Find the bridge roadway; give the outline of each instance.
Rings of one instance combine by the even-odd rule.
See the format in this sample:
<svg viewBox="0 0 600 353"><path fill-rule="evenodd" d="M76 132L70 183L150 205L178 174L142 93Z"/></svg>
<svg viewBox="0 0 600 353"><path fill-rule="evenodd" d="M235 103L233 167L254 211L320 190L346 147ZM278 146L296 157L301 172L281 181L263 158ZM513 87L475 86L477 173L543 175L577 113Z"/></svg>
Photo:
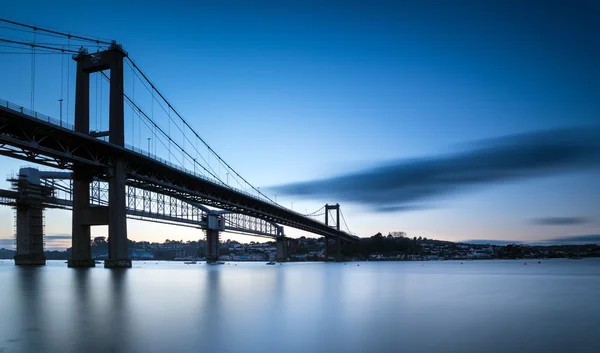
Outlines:
<svg viewBox="0 0 600 353"><path fill-rule="evenodd" d="M74 164L83 165L96 177L101 180L109 180L117 158L125 158L126 164L127 184L138 188L213 207L287 226L330 238L336 238L349 242L355 242L359 238L266 200L261 199L198 175L162 160L155 159L136 151L107 142L89 135L72 131L69 127L55 119L29 110L0 99L0 155L6 156L56 168L73 170Z"/></svg>

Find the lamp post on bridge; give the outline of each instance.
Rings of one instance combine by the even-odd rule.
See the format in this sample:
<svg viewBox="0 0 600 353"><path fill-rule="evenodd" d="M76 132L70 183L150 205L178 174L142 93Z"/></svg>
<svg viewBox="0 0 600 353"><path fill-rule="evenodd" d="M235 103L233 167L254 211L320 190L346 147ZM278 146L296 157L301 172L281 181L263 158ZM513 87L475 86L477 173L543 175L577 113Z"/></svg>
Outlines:
<svg viewBox="0 0 600 353"><path fill-rule="evenodd" d="M147 138L148 146L148 156L150 156L150 143L151 137L149 137Z"/></svg>
<svg viewBox="0 0 600 353"><path fill-rule="evenodd" d="M59 113L60 119L60 124L61 128L63 124L62 123L62 108L63 100L62 98L58 100L60 105L60 115Z"/></svg>
<svg viewBox="0 0 600 353"><path fill-rule="evenodd" d="M227 184L228 186L229 184L229 172L226 172Z"/></svg>

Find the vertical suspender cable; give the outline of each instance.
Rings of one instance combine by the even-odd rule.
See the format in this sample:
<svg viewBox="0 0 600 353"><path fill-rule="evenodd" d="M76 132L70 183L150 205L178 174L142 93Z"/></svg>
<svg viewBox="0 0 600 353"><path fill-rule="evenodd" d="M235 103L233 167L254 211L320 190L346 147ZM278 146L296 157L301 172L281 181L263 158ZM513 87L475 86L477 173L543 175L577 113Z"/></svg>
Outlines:
<svg viewBox="0 0 600 353"><path fill-rule="evenodd" d="M95 78L95 105L94 103L95 111L95 130L96 132L100 131L98 129L98 76L96 73Z"/></svg>
<svg viewBox="0 0 600 353"><path fill-rule="evenodd" d="M142 151L143 147L141 137L141 132L142 128L141 124L142 124L141 118L138 114L138 141L140 153Z"/></svg>
<svg viewBox="0 0 600 353"><path fill-rule="evenodd" d="M138 147L141 153L142 149L143 145L142 146L141 133L142 128L141 123L141 118L138 113L138 142L139 146Z"/></svg>
<svg viewBox="0 0 600 353"><path fill-rule="evenodd" d="M134 149L135 149L135 111L133 107L131 107L132 111L131 121L132 131L132 139L131 144ZM135 102L135 76L133 72L132 73L132 98Z"/></svg>
<svg viewBox="0 0 600 353"><path fill-rule="evenodd" d="M61 56L61 81L60 96L61 100L63 98L64 88L64 51L63 54Z"/></svg>
<svg viewBox="0 0 600 353"><path fill-rule="evenodd" d="M67 102L66 107L67 115L66 113L67 127L69 123L69 117L70 105L69 106L70 99L69 101L70 95L70 83L69 85L70 79L70 64L71 60L68 60L67 63ZM68 37L68 47L70 50L70 34Z"/></svg>
<svg viewBox="0 0 600 353"><path fill-rule="evenodd" d="M100 127L100 131L103 131L103 117L102 113L103 97L102 93L103 89L103 80L99 80L100 82L100 93L99 91L100 99L99 111L100 123L99 121Z"/></svg>
<svg viewBox="0 0 600 353"><path fill-rule="evenodd" d="M152 132L151 130L150 132L154 137L152 141L151 139L151 143L150 150L151 148L153 154L156 156L156 143L157 137L155 124ZM154 90L152 90L151 93L151 120L154 124L155 123L154 114L153 115L154 109Z"/></svg>
<svg viewBox="0 0 600 353"><path fill-rule="evenodd" d="M37 29L34 28L33 37L32 53L31 60L31 100L30 104L32 112L33 111L35 111L34 100L35 102L35 52L36 34Z"/></svg>
<svg viewBox="0 0 600 353"><path fill-rule="evenodd" d="M60 102L60 123L61 127L63 126L62 115L62 107L64 95L64 58L65 56L64 49L61 55L61 77Z"/></svg>
<svg viewBox="0 0 600 353"><path fill-rule="evenodd" d="M171 110L170 106L169 108L168 106L168 133L170 137L171 135L170 126L171 118L171 114L170 116ZM172 143L170 140L168 143L168 158L169 164L171 161L171 147Z"/></svg>

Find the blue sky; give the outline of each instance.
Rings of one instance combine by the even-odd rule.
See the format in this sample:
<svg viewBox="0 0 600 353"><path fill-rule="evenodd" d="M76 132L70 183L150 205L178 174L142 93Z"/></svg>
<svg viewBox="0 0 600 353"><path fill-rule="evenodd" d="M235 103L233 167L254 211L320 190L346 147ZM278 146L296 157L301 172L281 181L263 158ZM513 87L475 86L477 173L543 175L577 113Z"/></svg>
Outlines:
<svg viewBox="0 0 600 353"><path fill-rule="evenodd" d="M598 15L600 5L593 1L498 1L405 1L171 1L105 1L102 7L90 2L58 1L24 1L3 4L3 17L63 31L117 39L210 145L251 182L263 188L332 177L404 159L433 158L467 148L471 143L497 137L543 130L600 124ZM533 241L572 235L597 234L600 227L597 211L600 207L600 172L593 168L574 168L530 178L488 183L464 192L439 195L421 209L398 212L378 212L360 202L341 203L351 230L362 236L397 230L407 231L410 235L452 240L477 239L503 239ZM4 62L0 74L11 78L0 83L0 97L24 105L29 105L29 65L0 57ZM198 238L198 231L133 222L128 227L132 239ZM57 80L39 73L35 110L57 116L59 107L54 103ZM333 198L277 195L281 203L301 211L318 209L324 202L338 202ZM48 234L69 234L69 213L49 210ZM12 236L12 210L0 208L0 238ZM530 220L549 217L575 217L584 221L566 224L540 224ZM25 163L1 158L4 176ZM39 70L56 71L56 64L38 59ZM101 235L105 230L99 227L94 234Z"/></svg>

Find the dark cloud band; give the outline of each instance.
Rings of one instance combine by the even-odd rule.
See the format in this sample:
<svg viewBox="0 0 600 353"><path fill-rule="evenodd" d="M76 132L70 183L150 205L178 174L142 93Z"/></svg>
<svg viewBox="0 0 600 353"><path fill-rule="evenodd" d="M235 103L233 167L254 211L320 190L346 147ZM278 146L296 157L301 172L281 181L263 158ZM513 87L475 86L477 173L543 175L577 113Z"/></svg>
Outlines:
<svg viewBox="0 0 600 353"><path fill-rule="evenodd" d="M588 223L591 221L585 218L577 217L547 217L545 218L536 218L531 221L533 224L540 225L556 226L571 225L576 225Z"/></svg>
<svg viewBox="0 0 600 353"><path fill-rule="evenodd" d="M326 179L289 184L271 188L281 194L310 198L352 202L364 204L380 211L396 211L427 207L423 202L437 199L452 193L466 192L475 187L484 186L507 181L581 170L598 167L600 163L600 129L596 127L589 127L526 133L478 142L472 145L470 150L448 155L397 161L358 172Z"/></svg>

